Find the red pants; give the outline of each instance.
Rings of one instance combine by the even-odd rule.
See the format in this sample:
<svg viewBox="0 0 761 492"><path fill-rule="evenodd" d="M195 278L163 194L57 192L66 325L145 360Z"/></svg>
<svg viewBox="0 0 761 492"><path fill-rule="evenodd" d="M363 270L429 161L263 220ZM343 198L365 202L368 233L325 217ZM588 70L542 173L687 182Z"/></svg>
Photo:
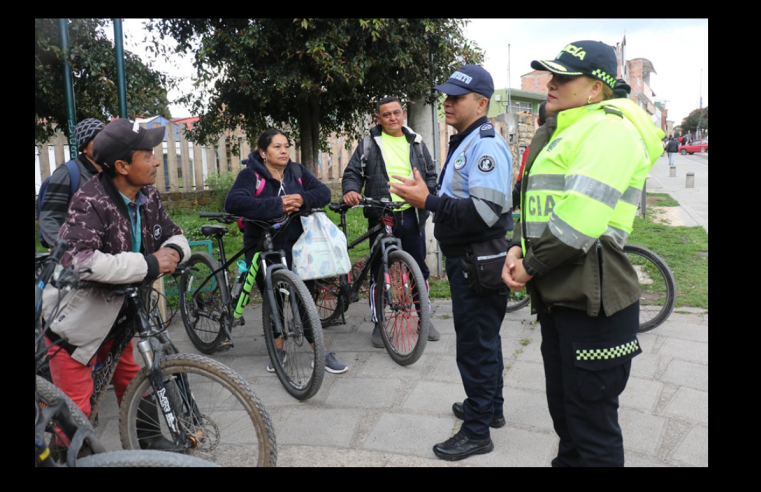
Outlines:
<svg viewBox="0 0 761 492"><path fill-rule="evenodd" d="M53 383L65 393L82 411L89 418L91 411L90 399L93 391L92 367L88 367L73 359L67 351L51 344L50 340L46 338L48 347L49 365ZM140 370L140 366L134 361L133 350L134 345L132 340L125 350L116 368L112 381L117 401L120 405L127 386ZM114 341L108 339L97 352L96 357L103 363Z"/></svg>

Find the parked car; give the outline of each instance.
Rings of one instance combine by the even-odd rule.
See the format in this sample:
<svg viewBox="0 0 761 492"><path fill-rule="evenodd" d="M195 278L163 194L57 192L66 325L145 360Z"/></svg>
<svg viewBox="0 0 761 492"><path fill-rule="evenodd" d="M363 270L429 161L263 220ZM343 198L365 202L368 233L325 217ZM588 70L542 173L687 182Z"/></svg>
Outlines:
<svg viewBox="0 0 761 492"><path fill-rule="evenodd" d="M688 154L692 154L698 152L708 152L708 139L704 140L697 140L687 145L680 145L679 150L680 154L684 155Z"/></svg>

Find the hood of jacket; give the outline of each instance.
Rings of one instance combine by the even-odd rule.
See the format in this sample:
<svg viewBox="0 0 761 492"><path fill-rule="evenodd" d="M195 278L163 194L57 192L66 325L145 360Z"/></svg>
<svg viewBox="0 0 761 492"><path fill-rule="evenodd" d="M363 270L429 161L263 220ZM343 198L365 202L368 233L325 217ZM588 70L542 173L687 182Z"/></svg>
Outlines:
<svg viewBox="0 0 761 492"><path fill-rule="evenodd" d="M644 110L638 106L631 100L627 98L616 98L601 102L601 106L610 106L621 111L628 120L632 123L639 133L646 147L651 167L663 153L663 145L662 141L666 133L656 126Z"/></svg>
<svg viewBox="0 0 761 492"><path fill-rule="evenodd" d="M422 142L422 136L416 133L410 128L404 125L402 125L402 131L410 144L414 142L418 144ZM373 138L380 137L382 132L382 127L378 124L370 129L370 134Z"/></svg>

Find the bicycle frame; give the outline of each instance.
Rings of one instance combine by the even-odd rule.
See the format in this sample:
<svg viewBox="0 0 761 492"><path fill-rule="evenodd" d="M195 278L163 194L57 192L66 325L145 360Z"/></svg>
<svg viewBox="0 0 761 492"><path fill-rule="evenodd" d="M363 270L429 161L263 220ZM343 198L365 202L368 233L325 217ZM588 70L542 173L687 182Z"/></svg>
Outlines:
<svg viewBox="0 0 761 492"><path fill-rule="evenodd" d="M143 302L149 302L149 298L144 300L140 298L150 292L146 286L131 286L124 289L129 307L135 318L131 329L117 329L118 333L100 368L93 373L94 385L91 401L91 409L90 421L95 425L99 408L107 391L108 384L112 379L122 355L136 333L140 339L136 344L146 367L150 367L149 379L155 395L158 397L161 409L175 444L187 448L193 445L186 434L178 428L174 410L166 399L166 389L160 370L160 361L163 354L168 355L180 353L168 336L157 306L153 306L149 313ZM197 408L194 408L192 394L185 375L181 375L177 385L187 397L183 400L191 404L191 411L197 414ZM154 346L151 342L151 338L159 343Z"/></svg>
<svg viewBox="0 0 761 492"><path fill-rule="evenodd" d="M226 228L216 230L206 235L213 235L217 241L218 249L218 262L220 266L204 279L196 292L201 292L204 286L213 280L220 271L224 272L225 285L223 287L228 294L228 301L224 307L223 329L227 338L231 340L231 329L235 321L242 318L245 307L249 302L252 289L256 282L256 277L260 269L263 273L266 287L264 295L273 306L275 299L272 283L272 272L282 268L287 268L284 250L274 250L271 230L280 228L284 223L275 223L264 229L264 238L262 247L255 252L245 278L241 292L233 307L228 273L231 266L242 256L252 249L256 248L258 244L252 244L242 249L228 260L226 256L223 236L228 232ZM286 339L288 335L279 317L274 317L275 333L281 334ZM223 222L229 222L233 216L229 214L222 214L218 215L201 213L201 217L210 217ZM296 299L291 296L292 308L297 311Z"/></svg>

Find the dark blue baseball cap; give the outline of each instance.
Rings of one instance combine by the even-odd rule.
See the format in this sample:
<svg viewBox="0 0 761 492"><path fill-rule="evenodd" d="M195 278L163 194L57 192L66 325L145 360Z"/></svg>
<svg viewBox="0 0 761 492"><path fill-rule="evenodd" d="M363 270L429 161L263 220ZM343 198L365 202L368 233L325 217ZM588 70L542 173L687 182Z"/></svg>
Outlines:
<svg viewBox="0 0 761 492"><path fill-rule="evenodd" d="M494 86L492 77L481 65L465 65L453 73L446 83L434 87L432 88L448 95L461 95L473 92L480 94L490 99L494 92Z"/></svg>
<svg viewBox="0 0 761 492"><path fill-rule="evenodd" d="M531 67L536 70L546 70L558 75L576 76L585 75L600 80L612 88L616 88L616 80L618 63L614 48L599 41L584 40L567 44L553 60L535 60L531 62Z"/></svg>

